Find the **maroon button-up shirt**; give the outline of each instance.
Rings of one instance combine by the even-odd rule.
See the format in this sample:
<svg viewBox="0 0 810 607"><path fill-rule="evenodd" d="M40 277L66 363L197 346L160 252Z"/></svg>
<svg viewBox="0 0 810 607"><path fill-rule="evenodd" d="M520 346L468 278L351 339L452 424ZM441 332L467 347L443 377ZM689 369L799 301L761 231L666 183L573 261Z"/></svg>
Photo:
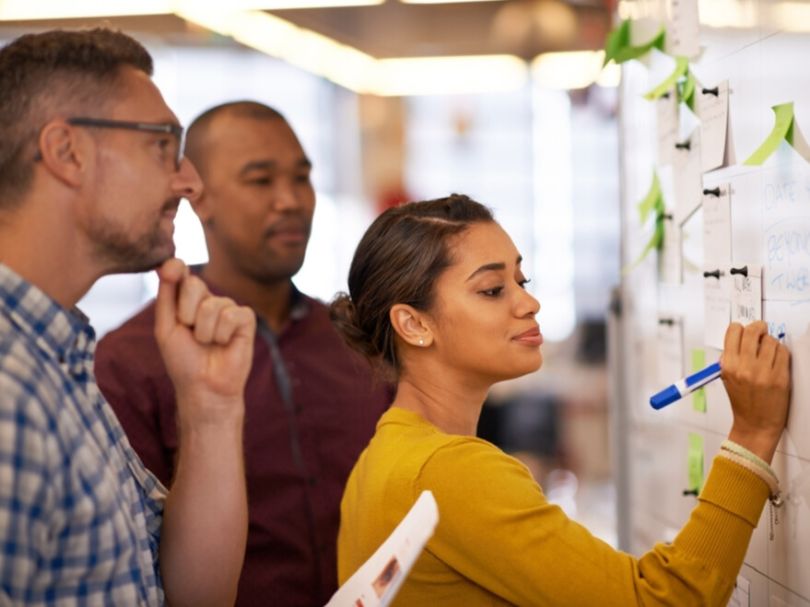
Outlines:
<svg viewBox="0 0 810 607"><path fill-rule="evenodd" d="M336 589L336 542L339 523L339 506L345 483L355 461L374 433L375 424L391 400L390 388L373 376L367 363L345 346L329 320L327 308L321 303L296 292L290 322L280 335L276 335L261 321L256 336L253 365L246 385L245 458L249 504L249 528L247 549L237 600L238 606L281 605L288 607L324 605ZM98 384L119 418L133 447L148 467L169 487L178 444L173 386L166 373L154 336L154 304L150 305L119 328L106 335L97 345L95 366Z"/></svg>

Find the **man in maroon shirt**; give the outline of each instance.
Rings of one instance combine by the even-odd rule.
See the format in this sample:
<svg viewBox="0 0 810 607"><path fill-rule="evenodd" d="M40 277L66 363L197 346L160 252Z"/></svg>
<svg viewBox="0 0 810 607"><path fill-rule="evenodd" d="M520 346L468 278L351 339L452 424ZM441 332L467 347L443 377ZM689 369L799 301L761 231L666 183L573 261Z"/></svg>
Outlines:
<svg viewBox="0 0 810 607"><path fill-rule="evenodd" d="M213 292L226 295L256 311L258 323L253 364L246 387L245 452L250 522L246 557L239 587L237 605L323 606L336 588L336 541L343 488L353 464L374 432L375 424L389 402L390 392L381 381L373 378L366 363L347 349L330 323L325 305L299 292L290 280L303 264L316 198L310 179L311 164L290 126L277 111L255 102L234 102L210 109L194 121L188 131L186 153L201 174L206 190L192 205L203 225L210 261L197 271ZM150 305L99 342L95 358L98 383L125 428L130 441L147 466L167 485L171 484L178 444L173 387L164 367L153 336L154 306Z"/></svg>

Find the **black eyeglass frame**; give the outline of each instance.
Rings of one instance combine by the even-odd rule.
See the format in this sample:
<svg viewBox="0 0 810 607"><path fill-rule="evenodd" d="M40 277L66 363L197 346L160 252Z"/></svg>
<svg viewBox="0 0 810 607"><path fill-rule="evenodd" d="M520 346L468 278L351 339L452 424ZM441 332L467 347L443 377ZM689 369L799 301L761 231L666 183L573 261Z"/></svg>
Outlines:
<svg viewBox="0 0 810 607"><path fill-rule="evenodd" d="M151 123L132 121L123 121L119 120L83 117L71 117L66 120L67 123L72 125L102 128L112 128L125 129L153 133L164 133L173 135L177 140L178 144L177 153L175 160L175 165L179 169L181 163L184 155L184 128L178 124L172 123Z"/></svg>
<svg viewBox="0 0 810 607"><path fill-rule="evenodd" d="M151 133L159 133L172 134L178 141L177 155L174 162L178 170L184 156L184 128L178 124L172 123L153 123L84 117L72 117L65 120L70 125L103 128L115 128L132 130ZM38 151L34 160L40 160L41 156Z"/></svg>

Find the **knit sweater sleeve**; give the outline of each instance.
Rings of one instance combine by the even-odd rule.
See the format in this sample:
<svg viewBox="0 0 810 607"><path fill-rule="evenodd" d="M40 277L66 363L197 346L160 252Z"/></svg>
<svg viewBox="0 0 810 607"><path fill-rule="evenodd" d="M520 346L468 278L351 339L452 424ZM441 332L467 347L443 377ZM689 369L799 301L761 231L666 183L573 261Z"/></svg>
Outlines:
<svg viewBox="0 0 810 607"><path fill-rule="evenodd" d="M425 488L435 493L441 520L427 548L434 556L485 589L516 605L616 606L643 605L726 605L748 544L768 495L767 485L754 474L731 462L717 457L692 515L672 544L659 544L639 559L616 550L567 517L559 507L548 502L539 487L522 464L487 443L473 439L458 439L437 449L423 465L413 487L415 496Z"/></svg>

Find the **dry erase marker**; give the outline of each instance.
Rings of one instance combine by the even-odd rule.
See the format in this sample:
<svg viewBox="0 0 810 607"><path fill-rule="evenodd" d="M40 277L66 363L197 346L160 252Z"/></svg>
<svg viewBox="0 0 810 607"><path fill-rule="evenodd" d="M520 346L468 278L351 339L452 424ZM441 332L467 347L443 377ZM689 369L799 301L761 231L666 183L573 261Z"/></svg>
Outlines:
<svg viewBox="0 0 810 607"><path fill-rule="evenodd" d="M657 393L650 398L650 404L655 410L660 409L680 399L716 379L720 377L721 373L720 363L716 362L678 381ZM785 335L784 333L779 333L778 338L781 342Z"/></svg>
<svg viewBox="0 0 810 607"><path fill-rule="evenodd" d="M704 386L708 383L720 377L721 371L720 363L717 362L678 381L657 393L650 398L650 404L655 409L660 409L680 399L690 393Z"/></svg>

